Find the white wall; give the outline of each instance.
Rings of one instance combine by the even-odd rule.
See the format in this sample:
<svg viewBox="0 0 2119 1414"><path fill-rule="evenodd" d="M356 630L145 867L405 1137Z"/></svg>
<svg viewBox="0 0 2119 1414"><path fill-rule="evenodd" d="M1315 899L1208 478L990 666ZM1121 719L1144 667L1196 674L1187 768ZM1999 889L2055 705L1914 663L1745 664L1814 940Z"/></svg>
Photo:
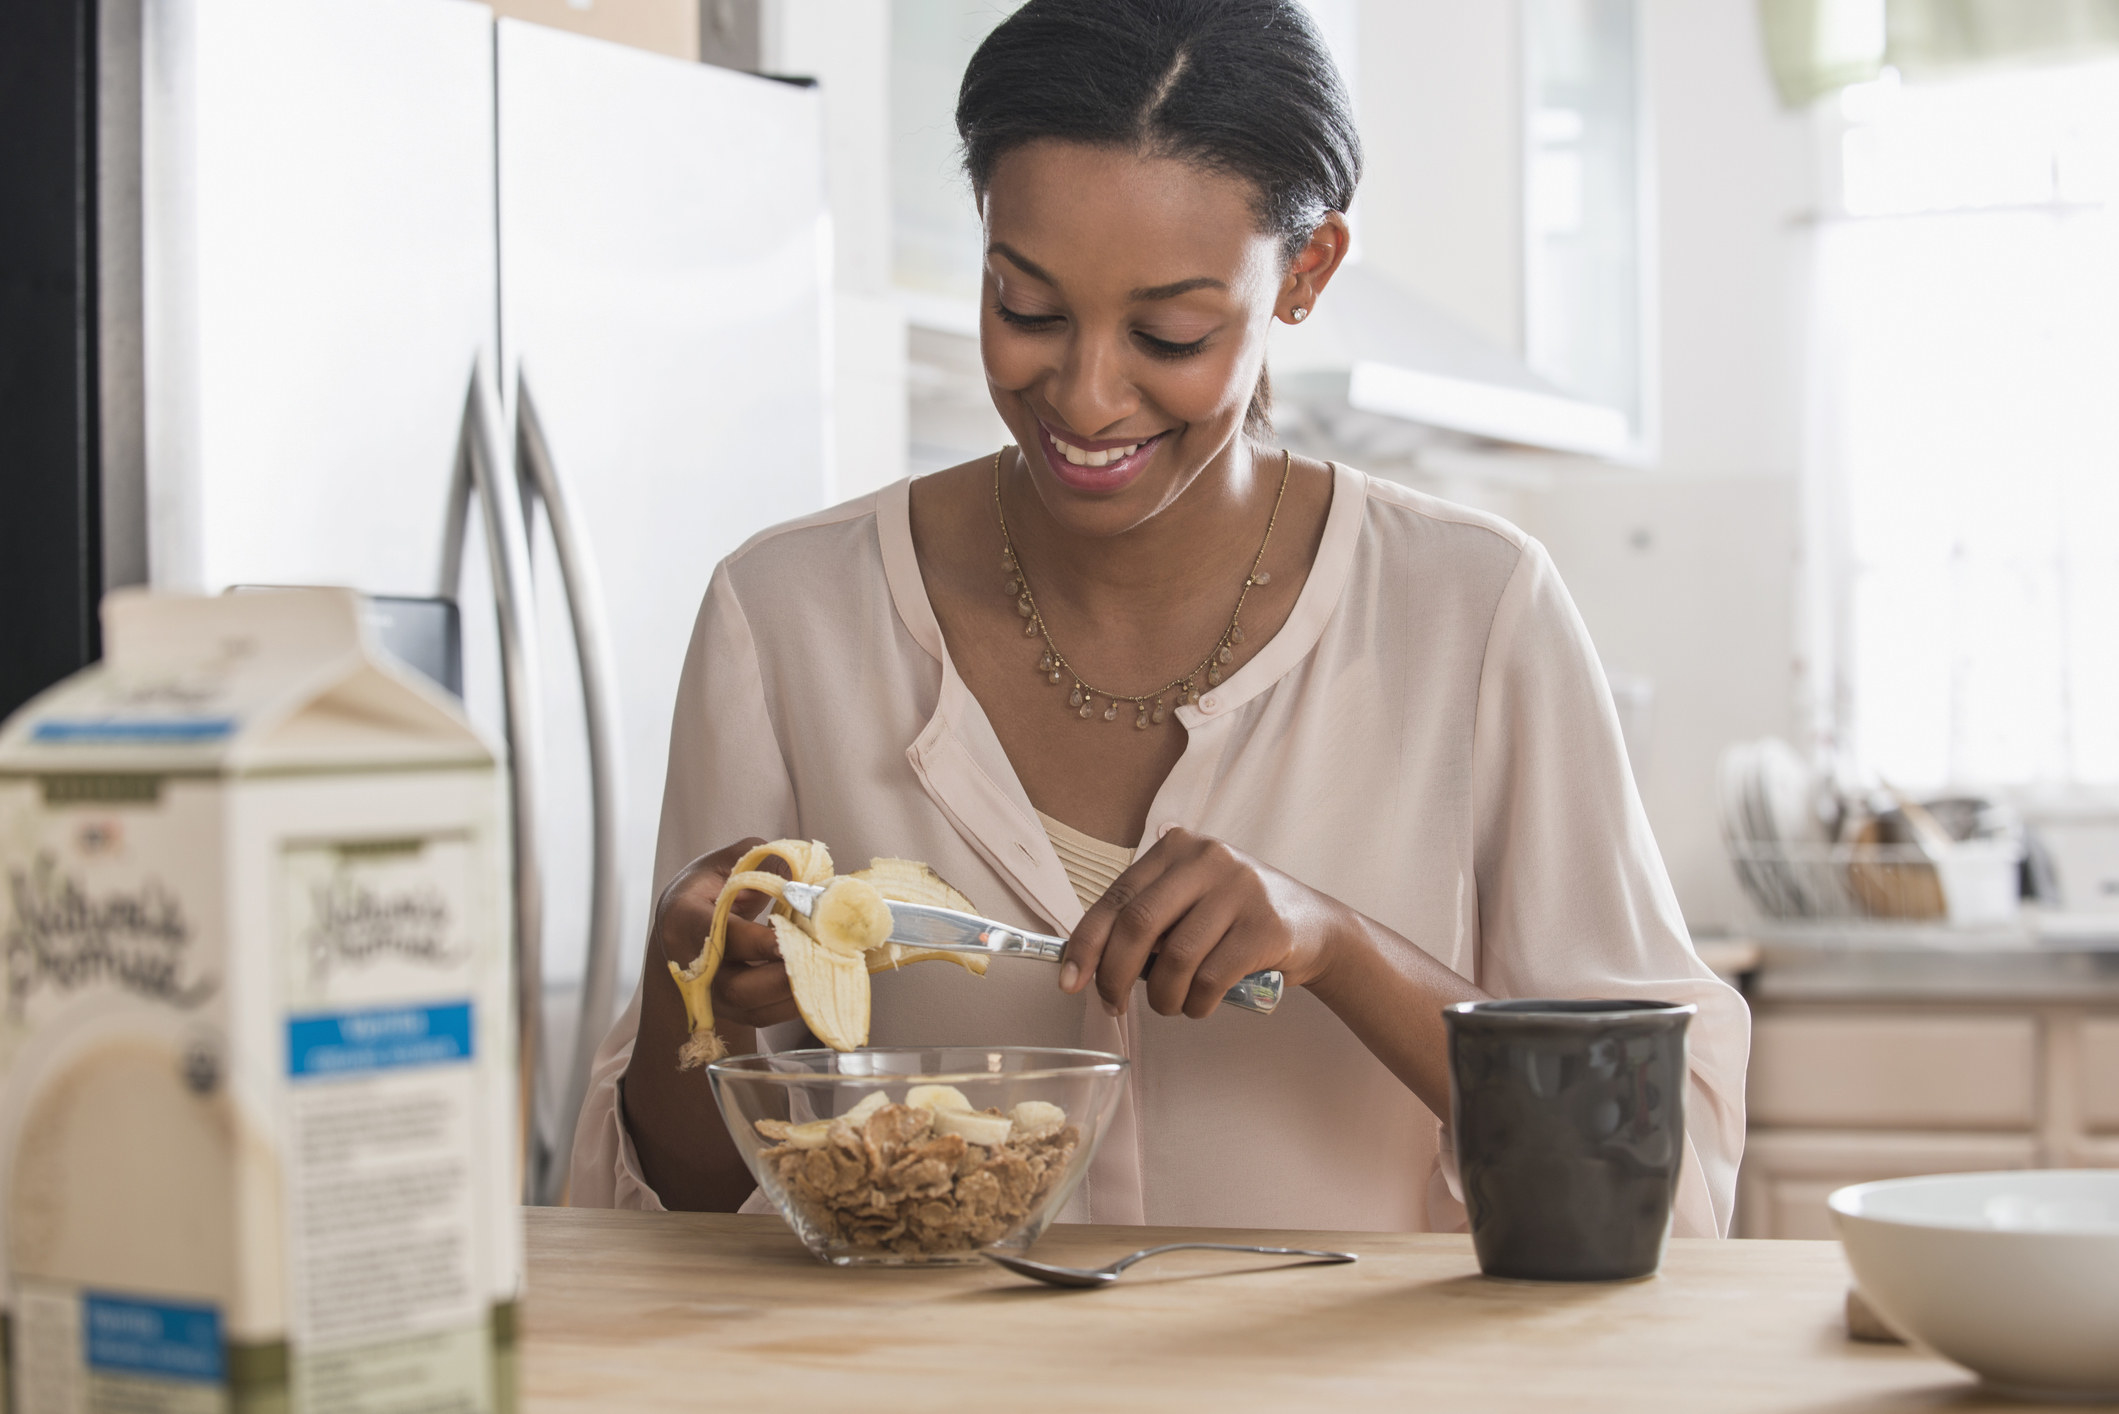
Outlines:
<svg viewBox="0 0 2119 1414"><path fill-rule="evenodd" d="M1689 920L1703 932L1737 924L1739 900L1716 827L1715 760L1726 743L1771 733L1795 738L1797 483L1802 444L1806 226L1798 218L1811 206L1811 142L1807 120L1779 108L1765 71L1753 0L1642 0L1651 166L1659 211L1651 228L1661 446L1652 467L1622 474L1569 466L1482 485L1463 459L1432 467L1435 490L1510 514L1549 545L1611 670L1648 676L1658 696L1642 776L1644 799ZM1360 200L1362 257L1493 341L1520 350L1523 318L1519 5L1498 0L1367 0L1360 13L1362 83L1358 108L1370 161Z"/></svg>
<svg viewBox="0 0 2119 1414"><path fill-rule="evenodd" d="M1781 108L1770 86L1752 0L1647 0L1647 70L1658 174L1662 467L1685 472L1797 474L1801 459L1808 225L1801 219L1814 203L1813 153L1808 120Z"/></svg>

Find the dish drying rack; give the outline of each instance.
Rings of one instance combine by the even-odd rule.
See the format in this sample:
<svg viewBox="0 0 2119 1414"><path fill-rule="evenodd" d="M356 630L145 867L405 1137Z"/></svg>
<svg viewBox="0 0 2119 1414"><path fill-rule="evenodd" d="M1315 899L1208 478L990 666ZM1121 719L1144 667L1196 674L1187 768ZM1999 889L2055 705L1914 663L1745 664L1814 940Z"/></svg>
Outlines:
<svg viewBox="0 0 2119 1414"><path fill-rule="evenodd" d="M1842 932L1849 925L1900 930L1908 926L1991 929L2017 921L2021 847L2016 841L1973 839L1937 851L1915 844L1730 841L1724 843L1748 901L1761 920L1781 925L1821 924Z"/></svg>
<svg viewBox="0 0 2119 1414"><path fill-rule="evenodd" d="M1721 824L1725 848L1757 922L1767 933L1802 934L1990 932L2017 928L2024 843L2019 835L1978 834L1954 839L1919 805L1901 801L1893 815L1913 839L1892 838L1882 830L1883 817L1866 813L1847 819L1848 801L1828 799L1809 769L1785 742L1769 739L1731 746L1720 765ZM1837 832L1828 821L1839 816Z"/></svg>

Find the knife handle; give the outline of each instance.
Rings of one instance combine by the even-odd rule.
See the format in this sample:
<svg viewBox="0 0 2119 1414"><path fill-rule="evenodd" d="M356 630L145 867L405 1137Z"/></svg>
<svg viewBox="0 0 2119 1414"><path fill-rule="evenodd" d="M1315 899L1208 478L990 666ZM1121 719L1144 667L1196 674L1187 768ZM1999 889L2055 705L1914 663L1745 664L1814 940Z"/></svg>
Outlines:
<svg viewBox="0 0 2119 1414"><path fill-rule="evenodd" d="M1284 976L1279 970L1266 970L1247 976L1226 992L1223 999L1227 1004L1263 1015L1270 1015L1281 1001L1284 989Z"/></svg>

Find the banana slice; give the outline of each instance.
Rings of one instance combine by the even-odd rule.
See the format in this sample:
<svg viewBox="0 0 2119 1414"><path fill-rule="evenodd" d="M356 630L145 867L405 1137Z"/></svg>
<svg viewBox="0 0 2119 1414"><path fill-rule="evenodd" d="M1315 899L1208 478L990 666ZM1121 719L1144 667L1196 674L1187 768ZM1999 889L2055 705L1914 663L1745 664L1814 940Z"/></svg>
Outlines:
<svg viewBox="0 0 2119 1414"><path fill-rule="evenodd" d="M857 1127L864 1125L868 1118L888 1104L888 1097L885 1092L878 1090L871 1093L840 1117L847 1122Z"/></svg>
<svg viewBox="0 0 2119 1414"><path fill-rule="evenodd" d="M960 1135L967 1143L990 1147L996 1147L1006 1142L1012 1133L1012 1121L1007 1117L974 1112L938 1109L934 1113L933 1128L936 1133Z"/></svg>
<svg viewBox="0 0 2119 1414"><path fill-rule="evenodd" d="M818 1120L788 1127L784 1140L799 1149L807 1150L821 1148L827 1143L832 1120Z"/></svg>
<svg viewBox="0 0 2119 1414"><path fill-rule="evenodd" d="M973 911L971 902L922 862L875 858L867 869L836 877L829 850L822 842L789 839L758 846L738 860L716 902L709 931L699 954L688 967L667 964L685 1005L690 1036L679 1051L679 1068L689 1070L726 1056L726 1046L715 1033L710 988L723 958L728 920L737 896L751 890L774 900L771 918L799 1010L819 1039L835 1050L850 1050L866 1044L870 1011L868 973L919 961L948 960L983 975L987 957L904 947L887 942L891 928L889 900ZM777 859L795 882L826 885L807 919L798 920L786 903L782 877L759 867Z"/></svg>
<svg viewBox="0 0 2119 1414"><path fill-rule="evenodd" d="M872 883L850 875L834 879L811 908L810 930L820 943L857 960L887 941L893 926L888 903Z"/></svg>
<svg viewBox="0 0 2119 1414"><path fill-rule="evenodd" d="M959 1090L954 1087L937 1085L920 1085L911 1087L907 1092L904 1102L908 1107L942 1111L973 1112L974 1108L968 1098Z"/></svg>
<svg viewBox="0 0 2119 1414"><path fill-rule="evenodd" d="M1014 1128L1014 1137L1018 1139L1036 1139L1063 1129L1067 1121L1066 1111L1058 1105L1039 1100L1026 1100L1017 1104L1010 1113Z"/></svg>

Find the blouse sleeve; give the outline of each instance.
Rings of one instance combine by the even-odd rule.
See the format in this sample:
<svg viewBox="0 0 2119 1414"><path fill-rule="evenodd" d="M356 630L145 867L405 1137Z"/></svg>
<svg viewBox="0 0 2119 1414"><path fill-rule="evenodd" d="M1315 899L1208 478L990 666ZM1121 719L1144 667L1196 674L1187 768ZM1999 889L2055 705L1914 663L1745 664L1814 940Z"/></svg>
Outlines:
<svg viewBox="0 0 2119 1414"><path fill-rule="evenodd" d="M1612 697L1587 632L1542 545L1530 541L1496 609L1481 675L1473 760L1474 844L1479 920L1479 985L1496 996L1643 997L1696 1004L1699 1010L1688 1029L1690 1076L1685 1113L1687 1154L1674 1218L1678 1235L1727 1235L1744 1137L1744 1084L1751 1024L1744 999L1699 961L1633 782Z"/></svg>
<svg viewBox="0 0 2119 1414"><path fill-rule="evenodd" d="M767 707L762 672L750 626L725 562L714 572L697 619L678 685L653 882L654 899L692 859L751 835L781 839L797 832L794 793ZM642 1177L622 1108L620 1086L630 1064L639 1022L642 987L659 979L644 971L627 1008L598 1047L572 1145L568 1203L573 1206L660 1210L664 1205Z"/></svg>

